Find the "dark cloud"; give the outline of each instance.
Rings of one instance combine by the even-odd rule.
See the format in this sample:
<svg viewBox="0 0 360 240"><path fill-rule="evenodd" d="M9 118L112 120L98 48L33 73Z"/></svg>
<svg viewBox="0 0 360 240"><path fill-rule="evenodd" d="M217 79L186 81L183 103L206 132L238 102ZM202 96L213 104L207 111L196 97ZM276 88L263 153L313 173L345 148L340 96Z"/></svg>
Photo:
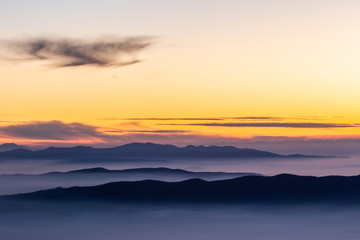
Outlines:
<svg viewBox="0 0 360 240"><path fill-rule="evenodd" d="M148 37L133 37L131 38L118 39L116 38L104 38L100 40L92 41L84 41L72 39L44 38L36 38L21 40L7 41L5 45L10 52L17 58L20 60L48 60L58 67L93 65L102 67L109 66L122 66L134 64L141 61L137 58L137 53L151 45L150 38Z"/></svg>
<svg viewBox="0 0 360 240"><path fill-rule="evenodd" d="M275 128L337 128L356 127L356 125L352 124L329 123L303 123L283 122L252 122L248 123L201 123L179 124L157 124L160 125L176 125L195 126L199 126L220 127L263 127L270 128L268 127Z"/></svg>
<svg viewBox="0 0 360 240"><path fill-rule="evenodd" d="M79 123L64 123L60 121L56 121L44 122L36 121L34 122L4 126L0 127L0 134L9 137L23 138L32 139L60 140L65 140L83 138L101 138L105 136L102 133L98 131L96 127Z"/></svg>

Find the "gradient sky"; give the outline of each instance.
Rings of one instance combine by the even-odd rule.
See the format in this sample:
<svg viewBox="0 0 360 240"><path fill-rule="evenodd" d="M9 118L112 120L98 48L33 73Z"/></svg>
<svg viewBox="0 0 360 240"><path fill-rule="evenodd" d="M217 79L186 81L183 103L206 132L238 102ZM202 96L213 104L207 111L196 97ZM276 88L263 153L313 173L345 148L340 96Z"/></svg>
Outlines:
<svg viewBox="0 0 360 240"><path fill-rule="evenodd" d="M0 53L0 142L14 142L28 144L53 144L58 143L111 144L133 141L149 141L185 144L190 143L206 144L219 143L243 144L244 140L293 138L338 139L357 139L360 135L360 91L360 60L360 2L353 0L340 1L324 0L285 1L275 0L226 0L222 1L188 0L179 1L151 0L124 1L106 0L49 1L45 0L25 1L13 0L0 2L0 23L2 47ZM138 52L135 57L141 62L123 67L85 65L69 67L55 67L51 61L39 60L19 61L19 53L8 48L9 42L24 42L37 37L53 39L75 39L87 41L120 37L140 37L148 37L150 46Z"/></svg>

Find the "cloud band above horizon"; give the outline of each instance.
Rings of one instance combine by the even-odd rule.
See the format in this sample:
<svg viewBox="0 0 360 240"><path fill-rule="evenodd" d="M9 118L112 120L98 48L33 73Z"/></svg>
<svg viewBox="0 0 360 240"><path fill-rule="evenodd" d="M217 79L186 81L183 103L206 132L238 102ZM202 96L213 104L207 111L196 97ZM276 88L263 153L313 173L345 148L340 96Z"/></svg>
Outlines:
<svg viewBox="0 0 360 240"><path fill-rule="evenodd" d="M241 147L246 147L269 150L273 150L284 153L291 153L298 152L299 147L304 150L304 153L317 154L334 154L347 155L347 153L353 153L360 154L358 148L360 140L360 135L346 136L272 136L268 135L260 136L255 135L247 137L222 135L175 129L169 130L165 129L139 130L119 130L104 128L97 126L77 122L67 123L55 120L53 121L36 121L24 122L16 124L0 126L0 143L11 142L23 145L46 146L66 146L86 145L107 147L134 142L150 142L162 144L172 144L180 146L185 146L190 144L197 145L231 145Z"/></svg>
<svg viewBox="0 0 360 240"><path fill-rule="evenodd" d="M189 126L196 126L219 127L243 127L276 128L345 128L358 127L358 125L356 124L334 123L328 123L306 122L300 122L302 123L294 122L252 122L242 123L244 122L238 123L217 123L213 122L215 123L197 123L179 124L175 123L159 124L156 125L166 125Z"/></svg>

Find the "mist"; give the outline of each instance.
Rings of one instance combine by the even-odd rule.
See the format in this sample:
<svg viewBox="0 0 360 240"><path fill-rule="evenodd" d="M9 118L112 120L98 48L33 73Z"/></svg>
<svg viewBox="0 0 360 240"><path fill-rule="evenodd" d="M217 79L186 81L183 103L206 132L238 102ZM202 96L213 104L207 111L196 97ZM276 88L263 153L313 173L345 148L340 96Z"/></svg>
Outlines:
<svg viewBox="0 0 360 240"><path fill-rule="evenodd" d="M65 239L87 239L91 240L100 239L135 239L139 240L152 239L164 240L173 239L177 240L188 239L218 239L233 240L237 239L264 240L342 239L357 240L360 233L360 209L327 205L267 206L250 205L246 206L226 206L222 205L192 206L130 205L95 204L87 203L68 203L48 204L31 202L33 203L14 203L8 206L1 204L2 213L0 217L0 236L6 236L6 240L24 240L30 239L45 240L52 239L56 240Z"/></svg>
<svg viewBox="0 0 360 240"><path fill-rule="evenodd" d="M248 172L271 176L283 173L287 173L299 175L311 175L315 176L338 175L342 175L346 176L357 175L360 173L360 156L351 156L353 157L331 158L286 158L288 159L279 158L263 159L259 158L253 159L201 159L169 159L165 160L151 159L118 159L115 161L105 161L100 159L97 161L81 161L45 160L0 160L0 174L39 174L54 171L69 171L79 169L98 167L103 167L109 169L121 169L136 168L159 167L177 168L191 171L226 172Z"/></svg>

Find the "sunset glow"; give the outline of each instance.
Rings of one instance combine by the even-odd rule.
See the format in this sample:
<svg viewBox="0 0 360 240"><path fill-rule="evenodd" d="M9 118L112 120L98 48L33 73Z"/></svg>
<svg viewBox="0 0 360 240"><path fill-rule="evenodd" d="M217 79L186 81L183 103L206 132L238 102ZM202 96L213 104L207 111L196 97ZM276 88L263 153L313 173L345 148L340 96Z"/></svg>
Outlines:
<svg viewBox="0 0 360 240"><path fill-rule="evenodd" d="M268 1L183 1L171 4L165 0L130 2L108 0L104 1L60 1L56 2L40 1L31 2L15 1L1 3L2 40L0 74L1 83L0 138L2 142L29 143L39 143L108 144L136 141L170 142L174 144L198 143L203 144L234 142L259 137L356 138L360 135L359 82L360 71L358 67L360 35L358 29L360 2L316 1L286 2L280 0ZM67 139L55 139L51 135L14 134L9 128L23 128L36 123L39 131L51 131L42 127L54 121L61 123L65 128L75 123L91 128L100 135L94 136L87 134L72 136L70 132ZM104 49L101 56L94 52L98 59L90 59L89 50L98 43L104 43L127 41L130 47L118 46L118 55L109 55L112 50ZM64 41L70 49L82 47L88 56L69 57L60 46L64 47ZM48 45L36 54L28 49L38 39L43 39Z"/></svg>

